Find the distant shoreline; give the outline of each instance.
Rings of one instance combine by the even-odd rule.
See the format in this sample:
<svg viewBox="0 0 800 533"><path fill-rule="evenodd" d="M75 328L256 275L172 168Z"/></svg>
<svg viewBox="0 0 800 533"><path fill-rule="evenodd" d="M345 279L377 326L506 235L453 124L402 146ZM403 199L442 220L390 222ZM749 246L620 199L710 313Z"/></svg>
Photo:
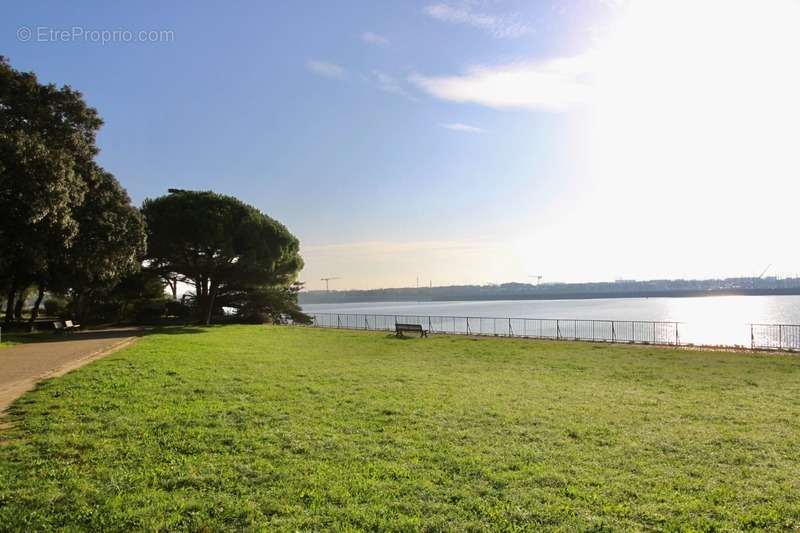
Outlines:
<svg viewBox="0 0 800 533"><path fill-rule="evenodd" d="M435 302L458 301L514 301L537 300L578 300L634 298L695 298L715 296L781 296L800 295L800 287L768 289L764 288L744 289L724 289L702 290L698 289L649 291L644 290L622 291L608 291L558 292L533 294L529 293L525 294L491 293L468 295L429 296L421 294L425 289L410 292L415 293L389 298L384 294L366 295L364 291L346 291L326 293L300 293L299 298L300 304L370 303L387 302Z"/></svg>
<svg viewBox="0 0 800 533"><path fill-rule="evenodd" d="M558 293L535 295L503 295L503 300L555 300L588 299L642 298L656 298L660 297L673 298L691 298L715 296L767 296L790 295L800 295L800 288L792 288L790 289L729 289L707 290L681 290L659 291L640 291L622 292L618 291L606 292ZM490 297L486 298L479 296L460 299L449 299L449 301L482 301L498 299ZM429 301L446 301L443 299L433 298Z"/></svg>

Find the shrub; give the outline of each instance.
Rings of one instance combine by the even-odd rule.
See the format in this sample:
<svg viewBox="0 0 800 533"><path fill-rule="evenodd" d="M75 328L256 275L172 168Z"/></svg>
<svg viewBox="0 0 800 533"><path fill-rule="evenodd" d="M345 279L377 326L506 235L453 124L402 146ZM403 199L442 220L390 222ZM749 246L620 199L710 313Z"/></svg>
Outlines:
<svg viewBox="0 0 800 533"><path fill-rule="evenodd" d="M66 302L62 299L55 297L51 297L44 301L43 306L44 314L48 316L61 316L66 314L66 310L67 306Z"/></svg>
<svg viewBox="0 0 800 533"><path fill-rule="evenodd" d="M165 313L168 317L185 318L189 318L192 314L192 307L182 302L178 301L170 300L165 305Z"/></svg>

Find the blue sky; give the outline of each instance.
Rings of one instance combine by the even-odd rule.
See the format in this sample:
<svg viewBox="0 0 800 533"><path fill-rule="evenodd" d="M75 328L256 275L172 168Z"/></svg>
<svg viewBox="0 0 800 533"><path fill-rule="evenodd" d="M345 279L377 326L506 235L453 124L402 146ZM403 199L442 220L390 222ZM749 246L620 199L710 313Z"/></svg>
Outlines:
<svg viewBox="0 0 800 533"><path fill-rule="evenodd" d="M710 160L688 159L696 144L678 145L682 191L700 186L703 202L690 203L677 226L690 259L676 259L671 245L647 246L648 234L658 243L669 240L671 210L645 203L668 177L646 183L634 178L665 154L664 129L636 122L658 104L658 98L637 100L639 94L676 89L617 75L649 59L628 54L642 39L655 64L685 65L709 35L719 34L735 48L737 33L751 18L746 6L721 29L723 2L699 12L688 2L668 13L630 8L622 1L471 1L443 2L126 2L17 2L6 5L0 25L0 50L16 68L35 71L41 79L78 88L106 121L99 137L100 163L116 175L137 204L172 187L212 190L237 196L285 223L300 238L307 266L302 276L310 288L319 288L321 276L339 276L339 289L414 285L416 278L436 284L526 281L532 273L551 281L748 274L763 267L761 259L745 259L738 244L787 220L773 218L742 230L734 213L719 209L714 214L726 235L719 247L707 248L694 230L706 220L708 199L718 193L721 178L708 178ZM696 37L686 55L658 57L664 47L648 28L655 15L674 26L692 20L686 34ZM703 101L718 99L702 92L655 116L676 139ZM791 43L790 29L775 25L794 16L793 2L775 0L775 17L764 19L761 30L790 40L767 44L782 51ZM760 124L759 101L738 101L744 118L785 140L787 122ZM775 239L769 243L779 267L792 274L798 259ZM620 148L644 138L653 140L634 149L649 158L633 165ZM97 42L102 31L131 31L134 41ZM665 76L663 67L653 70L651 78L669 80L693 74L689 66ZM166 37L134 42L142 31L168 31ZM727 197L727 206L744 207L752 195ZM598 64L604 65L605 92L597 88ZM714 149L722 154L741 141L730 140ZM634 226L634 239L625 239L624 226ZM707 52L725 60L728 48ZM636 97L620 99L633 84ZM673 201L683 201L687 194L668 194ZM603 246L592 232L610 237ZM52 30L65 30L69 37L56 37ZM785 184L782 173L771 184Z"/></svg>

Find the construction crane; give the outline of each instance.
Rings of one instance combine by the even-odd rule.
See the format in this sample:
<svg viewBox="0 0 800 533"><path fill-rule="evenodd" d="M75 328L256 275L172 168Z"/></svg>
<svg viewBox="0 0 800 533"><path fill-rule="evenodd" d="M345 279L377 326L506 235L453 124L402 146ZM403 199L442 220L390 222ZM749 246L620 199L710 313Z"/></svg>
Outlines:
<svg viewBox="0 0 800 533"><path fill-rule="evenodd" d="M766 273L772 265L773 264L768 264L761 273L758 277L757 279L762 279Z"/></svg>
<svg viewBox="0 0 800 533"><path fill-rule="evenodd" d="M539 285L543 277L542 275L531 275L527 276L530 278L534 278L537 280L536 284Z"/></svg>
<svg viewBox="0 0 800 533"><path fill-rule="evenodd" d="M333 280L337 280L341 278L338 277L327 277L323 278L320 278L320 280L325 282L326 290L327 291L329 292L329 281Z"/></svg>

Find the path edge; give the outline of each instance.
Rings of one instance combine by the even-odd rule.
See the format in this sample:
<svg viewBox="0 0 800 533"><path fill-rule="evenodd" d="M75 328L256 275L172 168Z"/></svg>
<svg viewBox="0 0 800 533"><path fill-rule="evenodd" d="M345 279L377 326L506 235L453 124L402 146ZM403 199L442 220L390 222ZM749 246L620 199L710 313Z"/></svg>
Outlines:
<svg viewBox="0 0 800 533"><path fill-rule="evenodd" d="M0 430L5 428L10 421L7 418L9 409L17 399L27 392L33 390L37 384L45 380L62 376L85 365L132 345L142 337L141 334L128 337L109 347L94 351L85 356L70 362L32 378L17 382L2 392L9 393L9 398L0 402Z"/></svg>

